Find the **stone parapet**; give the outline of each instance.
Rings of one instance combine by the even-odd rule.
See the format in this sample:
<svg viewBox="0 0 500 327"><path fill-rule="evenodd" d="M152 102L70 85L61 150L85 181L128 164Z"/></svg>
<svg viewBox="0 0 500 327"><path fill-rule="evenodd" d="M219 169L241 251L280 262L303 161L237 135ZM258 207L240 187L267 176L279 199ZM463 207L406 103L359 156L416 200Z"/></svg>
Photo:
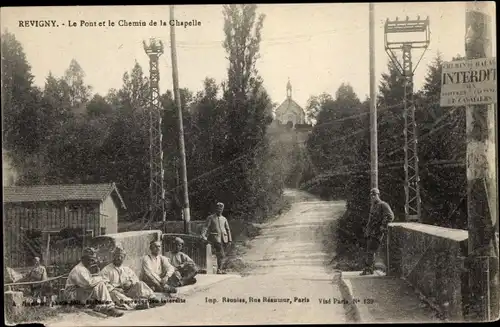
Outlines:
<svg viewBox="0 0 500 327"><path fill-rule="evenodd" d="M464 266L464 260L467 253L467 246L468 232L463 230L447 228L417 223L390 223L387 241L388 275L403 278L415 288L422 293L428 302L442 312L448 320L464 320L464 308L467 279L467 275Z"/></svg>

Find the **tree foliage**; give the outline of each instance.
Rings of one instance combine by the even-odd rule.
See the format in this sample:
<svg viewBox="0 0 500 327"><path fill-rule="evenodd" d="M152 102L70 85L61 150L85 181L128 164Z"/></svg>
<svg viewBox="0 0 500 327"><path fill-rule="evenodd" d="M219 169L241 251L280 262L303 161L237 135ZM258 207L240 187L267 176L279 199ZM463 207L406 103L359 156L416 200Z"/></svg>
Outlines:
<svg viewBox="0 0 500 327"><path fill-rule="evenodd" d="M342 84L335 93L335 97L325 94L310 99L309 104L318 107L317 121L307 142L307 150L310 161L317 171L314 177L303 186L307 189L325 197L343 197L347 176L346 172L356 163L355 154L352 149L356 147L360 135L363 131L361 124L361 118L365 107L360 101L350 84Z"/></svg>
<svg viewBox="0 0 500 327"><path fill-rule="evenodd" d="M98 183L116 182L128 209L127 215L132 219L140 219L147 209L149 198L149 80L138 63L123 74L121 87L109 90L107 94L93 94L92 89L85 81L85 72L76 60L72 61L62 77L48 74L42 91L33 86L31 70L21 45L11 33L2 34L2 83L2 106L4 110L4 146L20 175L19 184ZM226 81L219 83L207 77L202 91L196 93L187 89L180 89L183 118L191 212L193 219L204 219L216 201L224 201L229 215L255 220L265 218L281 208L283 181L280 145L273 143L267 132L273 105L265 89L256 68L264 17L257 14L257 5L230 5L223 8L225 40L224 44L228 57L229 67ZM172 91L166 90L161 96L165 186L168 200L168 219L180 219L181 197L178 113Z"/></svg>
<svg viewBox="0 0 500 327"><path fill-rule="evenodd" d="M466 213L465 198L466 182L465 159L465 108L442 108L439 104L442 62L439 54L429 68L423 87L415 93L416 116L418 133L418 149L423 223L455 228L466 228ZM382 75L377 99L378 115L379 186L382 198L389 202L396 215L396 220L404 220L404 136L403 131L404 125L403 106L404 92L399 74L393 64L388 64L388 72ZM369 210L370 168L370 147L369 116L365 115L361 123L363 130L355 146L349 145L356 164L349 169L349 177L346 183L345 196L347 203L347 211L339 222L337 251L341 254L363 245L364 241L362 226L365 225ZM345 150L343 146L332 150L337 153ZM364 108L368 109L367 102Z"/></svg>

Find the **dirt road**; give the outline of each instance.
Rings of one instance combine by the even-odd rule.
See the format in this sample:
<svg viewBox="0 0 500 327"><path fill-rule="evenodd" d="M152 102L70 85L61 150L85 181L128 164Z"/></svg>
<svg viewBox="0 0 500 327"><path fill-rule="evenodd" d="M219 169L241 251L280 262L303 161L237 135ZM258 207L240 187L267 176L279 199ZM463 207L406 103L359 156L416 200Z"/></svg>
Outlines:
<svg viewBox="0 0 500 327"><path fill-rule="evenodd" d="M331 202L317 201L306 193L287 189L286 194L294 200L290 211L263 227L262 233L251 242L249 251L242 257L256 268L248 276L234 279L215 285L208 290L196 293L186 298L186 303L168 304L163 307L142 311L129 312L121 318L99 318L86 316L85 320L81 317L69 317L56 325L103 326L136 325L190 325L213 324L247 324L342 323L346 322L343 306L335 301L341 301L341 296L336 285L332 284L332 275L325 268L332 255L323 252L322 239L327 236L329 220L338 218L346 208L344 202ZM330 299L331 304L320 304L321 299Z"/></svg>

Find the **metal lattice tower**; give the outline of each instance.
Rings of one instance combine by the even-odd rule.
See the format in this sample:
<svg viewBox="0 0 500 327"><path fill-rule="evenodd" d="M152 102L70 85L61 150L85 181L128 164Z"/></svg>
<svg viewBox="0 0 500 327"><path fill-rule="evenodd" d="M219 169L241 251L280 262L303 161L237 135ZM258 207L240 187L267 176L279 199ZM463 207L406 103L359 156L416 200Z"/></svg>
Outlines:
<svg viewBox="0 0 500 327"><path fill-rule="evenodd" d="M393 21L386 20L385 27L385 48L387 53L392 61L398 69L404 80L404 121L405 119L404 131L405 143L404 148L405 158L404 162L405 178L405 221L419 221L421 217L421 203L419 182L418 155L418 140L415 116L415 109L413 87L413 80L414 72L430 43L430 39L429 18L421 21L419 16L416 20L409 20L407 16L405 21L399 21L397 18ZM425 39L420 40L397 42L392 42L388 41L388 34L410 33L418 32L425 33ZM420 58L416 65L413 68L412 59L412 49L424 49ZM402 62L400 63L395 55L395 51L401 51L402 55Z"/></svg>
<svg viewBox="0 0 500 327"><path fill-rule="evenodd" d="M149 128L150 140L150 206L149 208L151 220L157 220L160 216L162 221L166 221L165 200L164 177L163 160L162 137L162 110L160 101L159 84L160 75L158 65L160 55L163 54L163 43L152 38L148 45L143 41L144 49L150 60L150 75L149 112L150 124Z"/></svg>

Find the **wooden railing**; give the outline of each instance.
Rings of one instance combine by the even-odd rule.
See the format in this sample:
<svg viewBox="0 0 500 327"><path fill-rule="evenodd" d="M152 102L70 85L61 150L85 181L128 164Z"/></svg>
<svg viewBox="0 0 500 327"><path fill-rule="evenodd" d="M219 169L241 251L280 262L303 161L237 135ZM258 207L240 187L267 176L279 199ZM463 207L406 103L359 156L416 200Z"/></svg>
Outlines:
<svg viewBox="0 0 500 327"><path fill-rule="evenodd" d="M60 295L62 289L64 289L68 274L72 266L70 265L64 265L60 266L50 266L46 267L49 278L42 281L23 281L23 279L16 282L8 283L4 283L4 291L17 291L21 292L26 296L32 296L36 297ZM14 268L15 271L20 273L25 276L33 267L26 267L24 268Z"/></svg>

